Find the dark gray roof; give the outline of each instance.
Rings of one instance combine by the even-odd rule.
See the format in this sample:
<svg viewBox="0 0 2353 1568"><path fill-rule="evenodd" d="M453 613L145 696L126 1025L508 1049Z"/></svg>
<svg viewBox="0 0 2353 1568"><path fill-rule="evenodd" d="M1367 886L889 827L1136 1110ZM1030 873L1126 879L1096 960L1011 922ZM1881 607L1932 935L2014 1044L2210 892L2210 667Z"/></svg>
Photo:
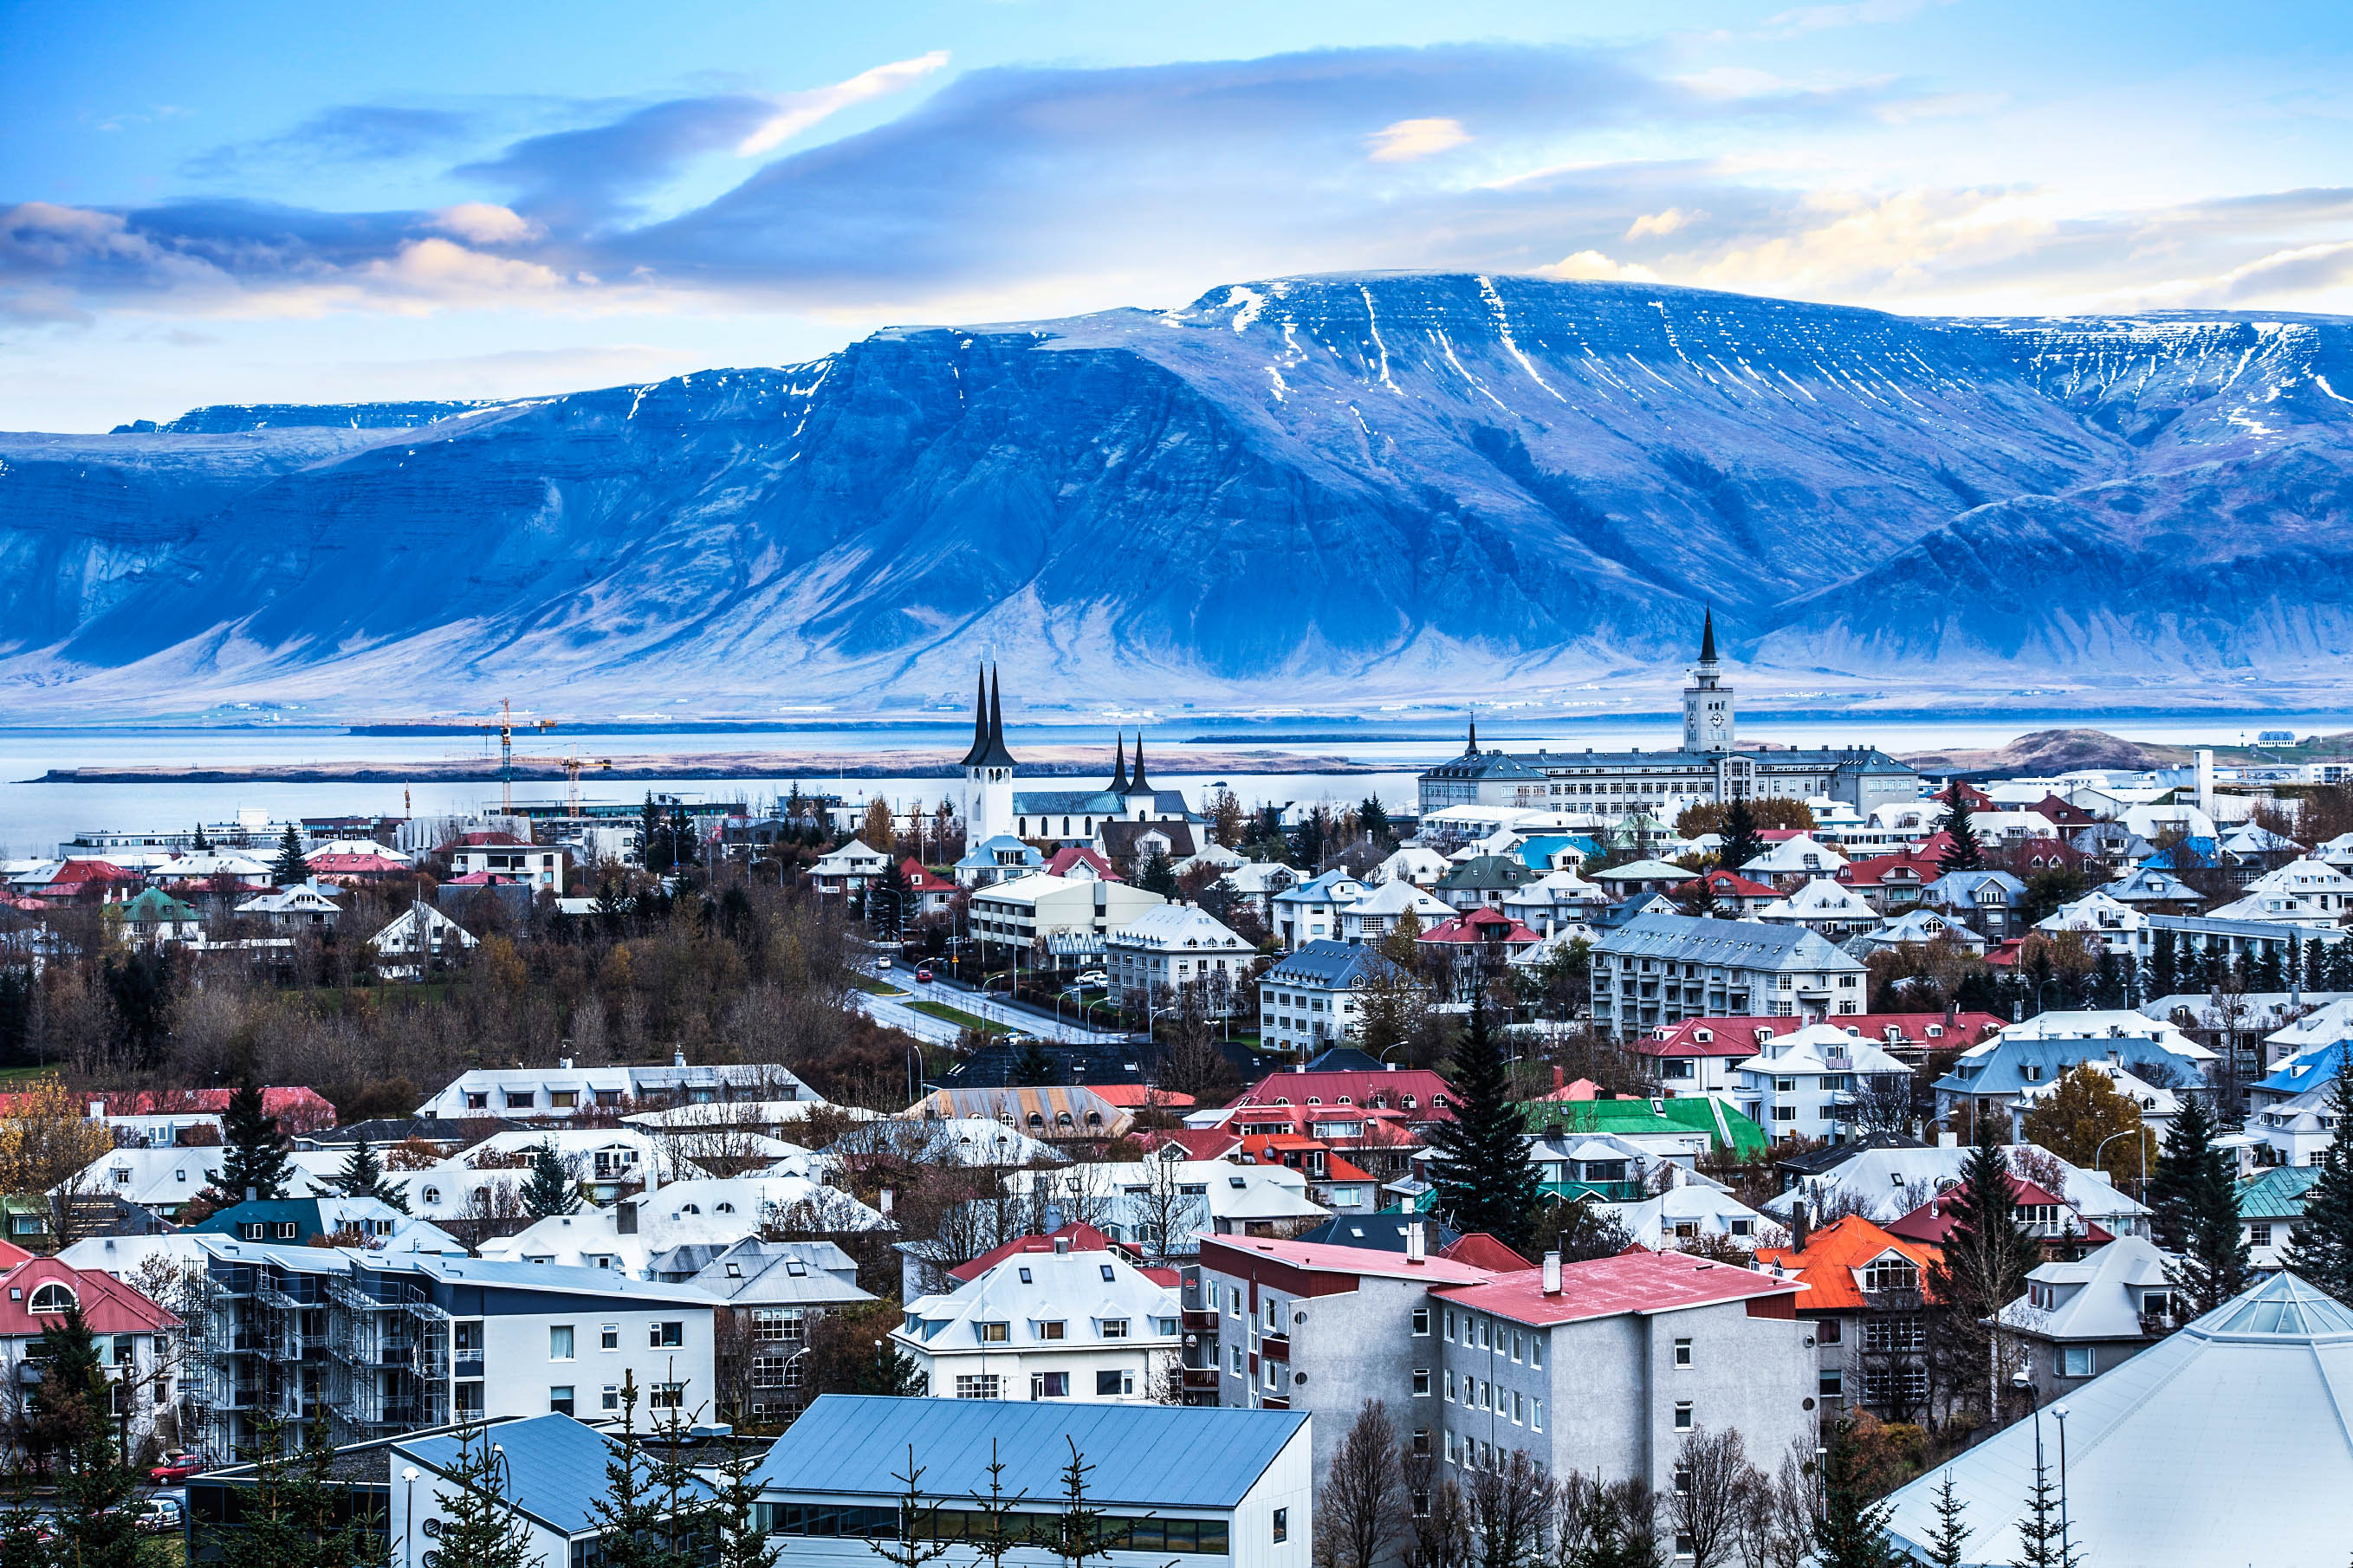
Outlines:
<svg viewBox="0 0 2353 1568"><path fill-rule="evenodd" d="M1596 951L1619 955L1754 968L1810 968L1853 972L1865 966L1810 929L1708 918L1648 913L1601 937Z"/></svg>
<svg viewBox="0 0 2353 1568"><path fill-rule="evenodd" d="M1457 864L1438 880L1435 887L1444 889L1515 889L1536 878L1537 874L1515 856L1482 855Z"/></svg>
<svg viewBox="0 0 2353 1568"><path fill-rule="evenodd" d="M1265 982L1342 988L1361 983L1388 965L1388 961L1372 949L1358 944L1321 938L1306 943L1273 965L1264 975Z"/></svg>

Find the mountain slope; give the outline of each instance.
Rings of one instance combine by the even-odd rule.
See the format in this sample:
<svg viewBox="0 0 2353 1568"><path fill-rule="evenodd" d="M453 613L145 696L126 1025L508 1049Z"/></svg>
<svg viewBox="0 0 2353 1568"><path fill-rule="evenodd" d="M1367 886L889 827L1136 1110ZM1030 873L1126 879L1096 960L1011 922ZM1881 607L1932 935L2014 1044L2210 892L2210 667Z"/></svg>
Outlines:
<svg viewBox="0 0 2353 1568"><path fill-rule="evenodd" d="M2345 322L2183 316L2117 321L1946 321L1690 290L1445 275L1359 275L1222 287L1187 308L983 328L891 330L820 362L503 404L197 410L167 426L95 437L0 436L0 676L37 707L137 707L264 693L351 708L474 699L480 689L741 703L953 694L985 651L1036 698L1322 699L1452 694L1678 665L1704 602L1747 655L1767 665L1928 687L2057 673L2097 682L2198 681L2227 669L2325 682L2353 599L2353 554L2341 542L2353 461L2353 335Z"/></svg>

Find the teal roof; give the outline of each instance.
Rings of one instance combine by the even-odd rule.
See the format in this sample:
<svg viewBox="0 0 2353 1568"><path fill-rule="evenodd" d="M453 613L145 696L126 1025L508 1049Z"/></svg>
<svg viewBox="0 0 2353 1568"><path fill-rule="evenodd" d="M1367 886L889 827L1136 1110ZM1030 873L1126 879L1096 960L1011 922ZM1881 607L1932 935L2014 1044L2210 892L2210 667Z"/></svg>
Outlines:
<svg viewBox="0 0 2353 1568"><path fill-rule="evenodd" d="M244 1202L218 1210L204 1221L182 1228L191 1232L237 1235L240 1225L258 1221L273 1224L291 1221L299 1225L303 1240L322 1231L319 1202L313 1198Z"/></svg>
<svg viewBox="0 0 2353 1568"><path fill-rule="evenodd" d="M2317 1167L2277 1167L2262 1172L2241 1184L2236 1196L2241 1218L2248 1220L2285 1220L2302 1217L2306 1192L2317 1180L2320 1173Z"/></svg>
<svg viewBox="0 0 2353 1568"><path fill-rule="evenodd" d="M570 1415L553 1414L486 1426L477 1442L486 1438L501 1449L507 1468L506 1496L521 1511L569 1536L599 1528L590 1504L608 1491L605 1468L618 1445ZM399 1442L394 1447L424 1468L445 1474L459 1461L460 1444L455 1436L442 1436ZM692 1483L698 1496L708 1497L709 1488L698 1480Z"/></svg>
<svg viewBox="0 0 2353 1568"><path fill-rule="evenodd" d="M1073 1446L1091 1468L1087 1489L1099 1504L1204 1509L1231 1508L1241 1500L1289 1441L1307 1426L1307 1413L1219 1407L1006 1400L965 1400L827 1394L818 1399L780 1437L754 1473L754 1480L773 1493L881 1497L902 1491L907 1449L913 1446L926 1496L962 1500L988 1488L987 1464L1001 1460L1004 1490L1040 1500L1058 1497Z"/></svg>
<svg viewBox="0 0 2353 1568"><path fill-rule="evenodd" d="M1558 1121L1567 1131L1617 1133L1699 1131L1708 1133L1716 1147L1743 1154L1763 1152L1770 1144L1761 1126L1731 1104L1713 1096L1690 1096L1652 1100L1630 1098L1568 1101L1548 1100L1524 1102L1520 1107L1524 1125L1530 1132L1540 1132L1547 1122Z"/></svg>

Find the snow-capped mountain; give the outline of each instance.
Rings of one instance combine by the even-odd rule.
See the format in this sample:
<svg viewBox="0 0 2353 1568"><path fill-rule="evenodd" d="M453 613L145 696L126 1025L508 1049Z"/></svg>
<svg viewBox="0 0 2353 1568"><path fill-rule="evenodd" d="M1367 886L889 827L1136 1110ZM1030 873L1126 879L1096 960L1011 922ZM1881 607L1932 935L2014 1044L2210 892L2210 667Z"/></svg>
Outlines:
<svg viewBox="0 0 2353 1568"><path fill-rule="evenodd" d="M1825 670L1928 692L2053 676L2085 683L2334 682L2353 626L2353 552L2345 529L2353 458L2353 321L2209 315L1950 321L1677 289L1455 275L1347 275L1221 286L1187 308L988 327L892 329L823 361L507 403L208 409L104 436L0 436L0 678L33 707L186 706L191 697L292 695L356 709L480 696L679 692L762 706L809 697L952 695L987 652L1031 695L1344 700L1669 669L1687 657L1702 604L1753 664L1819 682Z"/></svg>

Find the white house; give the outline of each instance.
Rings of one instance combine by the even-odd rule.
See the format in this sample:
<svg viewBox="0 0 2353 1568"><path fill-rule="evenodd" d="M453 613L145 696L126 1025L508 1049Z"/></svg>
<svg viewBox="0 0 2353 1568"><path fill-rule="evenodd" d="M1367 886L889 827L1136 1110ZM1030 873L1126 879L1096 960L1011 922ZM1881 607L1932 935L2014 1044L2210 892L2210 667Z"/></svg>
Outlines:
<svg viewBox="0 0 2353 1568"><path fill-rule="evenodd" d="M1858 1094L1869 1092L1873 1079L1897 1083L1909 1079L1909 1068L1894 1056L1830 1023L1817 1023L1761 1042L1758 1054L1739 1064L1735 1098L1742 1109L1777 1141L1795 1136L1841 1142L1852 1127L1851 1110Z"/></svg>
<svg viewBox="0 0 2353 1568"><path fill-rule="evenodd" d="M71 1180L55 1190L59 1194L111 1196L148 1209L169 1220L217 1177L227 1151L219 1145L152 1148L122 1147L94 1160ZM303 1189L306 1178L322 1183L342 1170L346 1162L345 1152L301 1152L290 1154L295 1191Z"/></svg>
<svg viewBox="0 0 2353 1568"><path fill-rule="evenodd" d="M769 1223L828 1231L881 1229L890 1224L882 1215L848 1194L797 1175L686 1179L619 1199L607 1207L584 1206L577 1214L543 1216L516 1235L485 1239L479 1248L484 1258L615 1270L629 1278L654 1279L654 1260L681 1246L705 1244L722 1247L758 1233Z"/></svg>
<svg viewBox="0 0 2353 1568"><path fill-rule="evenodd" d="M376 955L378 973L387 978L418 978L479 945L479 940L450 917L423 900L414 900L409 909L380 929L368 943Z"/></svg>
<svg viewBox="0 0 2353 1568"><path fill-rule="evenodd" d="M1508 892L1499 906L1504 914L1545 936L1571 928L1584 929L1594 915L1606 909L1611 900L1607 891L1572 869L1561 868L1547 873Z"/></svg>
<svg viewBox="0 0 2353 1568"><path fill-rule="evenodd" d="M1248 1003L1240 994L1240 979L1256 953L1253 946L1208 913L1190 904L1163 904L1109 931L1105 941L1108 999L1115 1007L1150 1010L1157 999L1197 983L1204 986L1213 1011L1225 1013Z"/></svg>
<svg viewBox="0 0 2353 1568"><path fill-rule="evenodd" d="M1367 992L1384 976L1398 975L1394 965L1377 952L1356 943L1317 938L1280 960L1260 978L1258 1005L1262 1049L1317 1053L1332 1042L1357 1037L1363 1019L1362 1004Z"/></svg>
<svg viewBox="0 0 2353 1568"><path fill-rule="evenodd" d="M1802 926L1835 942L1872 930L1880 924L1881 916L1859 893L1827 876L1817 876L1791 893L1759 909L1752 918L1767 924Z"/></svg>
<svg viewBox="0 0 2353 1568"><path fill-rule="evenodd" d="M967 917L970 936L984 946L1028 950L1039 941L1058 935L1090 934L1102 936L1166 904L1162 896L1131 883L1033 872L976 887L970 897Z"/></svg>
<svg viewBox="0 0 2353 1568"><path fill-rule="evenodd" d="M1599 1205L1600 1211L1619 1220L1633 1242L1652 1251L1683 1250L1704 1239L1726 1240L1747 1249L1779 1237L1780 1226L1739 1201L1720 1184L1670 1163L1665 1168L1672 1184L1662 1192L1638 1201Z"/></svg>
<svg viewBox="0 0 2353 1568"><path fill-rule="evenodd" d="M2216 920L2277 921L2336 924L2353 912L2353 876L2319 859L2299 858L2257 877L2247 883L2240 898L2210 911Z"/></svg>
<svg viewBox="0 0 2353 1568"><path fill-rule="evenodd" d="M1172 1383L1181 1341L1179 1299L1175 1291L1148 1279L1116 1252L1071 1252L1065 1237L1050 1252L1017 1252L951 1293L924 1296L906 1305L903 1322L890 1337L922 1370L931 1396L976 1399L1152 1401Z"/></svg>
<svg viewBox="0 0 2353 1568"><path fill-rule="evenodd" d="M1114 1241L1131 1242L1169 1256L1190 1256L1198 1250L1198 1233L1264 1236L1303 1222L1310 1224L1330 1217L1330 1211L1308 1198L1306 1173L1289 1166L1183 1159L1177 1147L1170 1144L1140 1161L1079 1163L1058 1171L1017 1170L1004 1173L1007 1193L1058 1212L1064 1220L1092 1225Z"/></svg>
<svg viewBox="0 0 2353 1568"><path fill-rule="evenodd" d="M1376 942L1395 929L1404 915L1410 911L1422 930L1454 917L1455 910L1411 881L1400 879L1379 884L1356 901L1338 907L1336 936L1350 943ZM1327 938L1309 937L1301 946Z"/></svg>
<svg viewBox="0 0 2353 1568"><path fill-rule="evenodd" d="M1765 851L1736 868L1742 875L1755 879L1829 877L1848 865L1847 858L1809 836L1799 834L1769 845Z"/></svg>
<svg viewBox="0 0 2353 1568"><path fill-rule="evenodd" d="M670 1065L580 1068L565 1058L552 1067L469 1070L416 1109L417 1117L456 1121L484 1115L516 1120L562 1121L656 1104L788 1100L824 1102L791 1071L777 1064L688 1065L682 1052L675 1054Z"/></svg>
<svg viewBox="0 0 2353 1568"><path fill-rule="evenodd" d="M328 931L338 925L343 910L324 888L312 881L261 894L235 906L236 916L266 921L272 929L290 931Z"/></svg>
<svg viewBox="0 0 2353 1568"><path fill-rule="evenodd" d="M820 897L860 895L884 875L889 860L888 855L855 838L820 857L809 871L814 889Z"/></svg>
<svg viewBox="0 0 2353 1568"><path fill-rule="evenodd" d="M1273 933L1284 948L1294 948L1316 938L1339 936L1339 910L1364 897L1368 889L1364 882L1336 868L1323 873L1271 897Z"/></svg>
<svg viewBox="0 0 2353 1568"><path fill-rule="evenodd" d="M1435 850L1421 845L1400 846L1369 873L1373 882L1383 884L1398 881L1409 882L1427 891L1451 868L1448 860Z"/></svg>

